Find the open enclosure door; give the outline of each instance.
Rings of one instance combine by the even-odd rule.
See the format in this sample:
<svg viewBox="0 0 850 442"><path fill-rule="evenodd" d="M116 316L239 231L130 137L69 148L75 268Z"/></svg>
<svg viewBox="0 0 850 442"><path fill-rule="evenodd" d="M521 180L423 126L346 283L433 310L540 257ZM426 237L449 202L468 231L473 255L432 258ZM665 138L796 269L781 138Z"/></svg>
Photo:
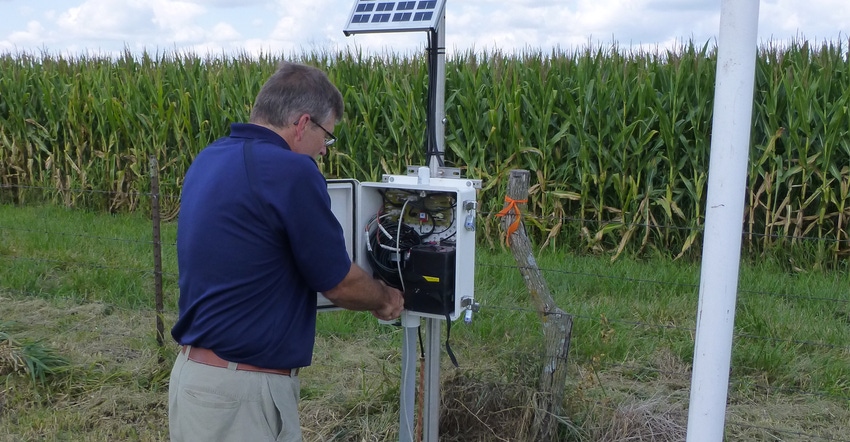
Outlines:
<svg viewBox="0 0 850 442"><path fill-rule="evenodd" d="M352 262L357 262L356 219L355 215L357 212L356 195L359 184L356 180L350 179L333 179L327 180L332 210L343 229L346 246L349 256ZM318 294L317 307L319 312L331 311L340 309L320 293Z"/></svg>

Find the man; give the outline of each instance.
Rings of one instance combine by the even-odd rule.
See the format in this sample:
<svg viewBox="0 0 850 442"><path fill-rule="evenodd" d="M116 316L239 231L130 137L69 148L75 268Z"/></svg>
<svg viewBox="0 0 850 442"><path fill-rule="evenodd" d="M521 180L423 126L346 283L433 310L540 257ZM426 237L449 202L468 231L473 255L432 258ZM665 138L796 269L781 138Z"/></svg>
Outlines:
<svg viewBox="0 0 850 442"><path fill-rule="evenodd" d="M315 161L336 139L331 132L343 113L342 96L321 70L299 64L283 63L258 94L248 124L232 124L230 136L217 140L199 153L188 171L183 184L177 242L180 293L179 316L171 334L181 347L171 374L169 393L169 420L171 440L301 441L298 407L300 388L297 370L311 364L315 333L317 292L321 292L334 304L347 309L369 311L379 319L390 320L399 317L404 303L401 292L374 279L349 260L342 229L331 211L326 182Z"/></svg>

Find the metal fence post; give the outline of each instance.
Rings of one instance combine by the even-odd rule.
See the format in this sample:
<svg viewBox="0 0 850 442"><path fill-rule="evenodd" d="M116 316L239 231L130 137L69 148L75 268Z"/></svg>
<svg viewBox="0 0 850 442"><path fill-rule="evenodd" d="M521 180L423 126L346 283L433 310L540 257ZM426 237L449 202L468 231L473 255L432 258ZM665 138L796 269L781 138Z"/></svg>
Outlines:
<svg viewBox="0 0 850 442"><path fill-rule="evenodd" d="M156 315L156 340L159 347L162 348L164 344L163 301L162 271L161 240L161 235L160 226L161 222L160 209L159 179L158 176L158 163L155 157L151 155L150 160L151 192L152 242L153 246L154 270L155 305Z"/></svg>

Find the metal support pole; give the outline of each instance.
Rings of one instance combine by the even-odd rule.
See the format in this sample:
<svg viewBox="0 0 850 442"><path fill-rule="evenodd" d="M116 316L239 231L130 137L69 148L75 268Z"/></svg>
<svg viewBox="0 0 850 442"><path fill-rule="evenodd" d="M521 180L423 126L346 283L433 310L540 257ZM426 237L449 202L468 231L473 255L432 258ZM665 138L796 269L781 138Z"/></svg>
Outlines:
<svg viewBox="0 0 850 442"><path fill-rule="evenodd" d="M425 370L425 392L424 403L419 405L423 408L424 415L423 426L423 442L437 442L439 434L440 382L440 359L441 355L440 340L440 327L441 321L433 318L426 318ZM435 143L439 152L445 152L445 18L444 14L440 19L435 31L437 47L431 49L437 51L437 67L435 71L428 74L436 77L436 97L431 109L436 128ZM440 170L439 156L432 156L429 164L431 177L437 177Z"/></svg>
<svg viewBox="0 0 850 442"><path fill-rule="evenodd" d="M162 270L160 212L160 195L158 169L158 162L154 156L150 156L149 163L151 178L151 207L152 235L154 266L155 313L156 315L156 340L159 348L164 347L164 327L163 316L164 308L163 295ZM163 359L162 355L159 356L161 363Z"/></svg>
<svg viewBox="0 0 850 442"><path fill-rule="evenodd" d="M435 142L438 152L445 153L445 84L446 80L445 67L445 39L446 35L445 28L445 15L439 20L436 31L432 31L436 34L437 47L431 49L437 51L437 63L436 72L429 72L429 75L435 76L436 91L435 92L435 100L432 104L432 116L436 129L435 138ZM432 156L428 165L430 167L431 177L438 177L440 166L440 158L437 156Z"/></svg>
<svg viewBox="0 0 850 442"><path fill-rule="evenodd" d="M440 368L441 346L440 341L442 320L431 318L426 318L426 325L427 343L425 347L425 395L424 404L420 404L424 408L423 442L437 442L439 434L440 392Z"/></svg>
<svg viewBox="0 0 850 442"><path fill-rule="evenodd" d="M416 363L418 358L417 349L418 330L420 323L419 317L411 315L406 311L402 312L402 324L404 331L402 346L402 376L400 388L399 442L414 442L415 438L415 419Z"/></svg>
<svg viewBox="0 0 850 442"><path fill-rule="evenodd" d="M424 411L423 442L437 442L439 438L440 392L440 366L441 350L440 341L442 320L431 318L425 318L427 341L425 348L425 397L422 406ZM438 22L436 29L437 53L437 70L429 75L436 75L436 100L432 109L436 130L436 144L438 152L445 153L445 84L446 80L445 65L445 54L446 20L445 12ZM431 157L431 177L437 177L439 170L438 157Z"/></svg>
<svg viewBox="0 0 850 442"><path fill-rule="evenodd" d="M752 117L759 4L758 0L722 0L713 123L706 209L706 220L701 271L693 370L691 386L687 437L687 442L718 441L723 440L742 237L746 179Z"/></svg>

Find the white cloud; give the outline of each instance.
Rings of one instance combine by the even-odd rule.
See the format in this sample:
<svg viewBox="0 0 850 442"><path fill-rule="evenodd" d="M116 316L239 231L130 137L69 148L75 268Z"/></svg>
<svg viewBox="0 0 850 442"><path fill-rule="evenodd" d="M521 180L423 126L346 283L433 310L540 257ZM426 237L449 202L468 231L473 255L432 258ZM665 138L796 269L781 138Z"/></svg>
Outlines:
<svg viewBox="0 0 850 442"><path fill-rule="evenodd" d="M125 40L149 27L154 16L151 6L146 1L130 0L87 0L79 6L70 8L58 16L56 23L63 34L69 38Z"/></svg>
<svg viewBox="0 0 850 442"><path fill-rule="evenodd" d="M185 50L202 49L204 53L241 52L283 52L300 54L304 50L339 50L348 46L358 47L368 53L389 52L399 54L421 53L428 42L425 33L361 34L345 38L342 31L355 0L315 0L297 3L290 0L45 0L12 3L7 0L0 0L4 6L0 12L0 50L13 50L88 51L92 48L121 52L125 46L134 50L163 48ZM718 34L721 1L712 0L448 0L447 5L447 52L497 49L507 52L530 49L548 50L554 47L582 49L588 45L608 45L616 41L622 49L636 46L665 48L693 38L698 45L711 40ZM798 0L761 0L759 28L760 39L772 38L786 41L797 36L813 40L845 38L850 30L850 11L845 0L807 0L803 7Z"/></svg>
<svg viewBox="0 0 850 442"><path fill-rule="evenodd" d="M271 8L277 16L277 20L273 28L267 36L267 40L263 46L270 47L274 50L285 49L298 52L305 50L335 50L340 37L342 37L343 19L336 20L332 19L340 15L334 8L339 5L339 0L315 0L305 3L297 3L287 0L277 0ZM339 36L334 36L337 32Z"/></svg>
<svg viewBox="0 0 850 442"><path fill-rule="evenodd" d="M214 41L222 42L227 41L234 41L242 37L241 35L230 23L220 22L215 25L211 31L210 39Z"/></svg>
<svg viewBox="0 0 850 442"><path fill-rule="evenodd" d="M194 21L205 13L205 8L193 3L180 1L166 0L156 0L150 4L154 16L152 20L159 32L155 40L159 43L167 43L171 42L179 44L188 43L195 43L205 40L207 32Z"/></svg>
<svg viewBox="0 0 850 442"><path fill-rule="evenodd" d="M12 52L21 50L28 47L39 46L41 42L40 36L46 31L39 21L29 21L26 26L26 30L13 32L5 39L0 39L0 51L6 52L7 51Z"/></svg>
<svg viewBox="0 0 850 442"><path fill-rule="evenodd" d="M798 0L763 0L760 5L759 33L763 36L767 35L785 41L798 37L817 41L838 38L840 33L846 38L850 27L850 11L845 0L806 0L804 7Z"/></svg>
<svg viewBox="0 0 850 442"><path fill-rule="evenodd" d="M192 3L203 6L207 6L223 8L234 8L266 4L270 3L269 0L188 0Z"/></svg>
<svg viewBox="0 0 850 442"><path fill-rule="evenodd" d="M181 27L189 25L197 18L206 12L206 8L192 2L169 0L156 0L149 3L151 9L154 16L153 22L158 25L160 29L169 30L173 31Z"/></svg>
<svg viewBox="0 0 850 442"><path fill-rule="evenodd" d="M56 22L64 38L87 40L111 40L138 50L177 47L214 47L217 42L225 42L239 39L241 35L232 24L220 21L208 27L203 26L197 22L206 15L207 9L198 1L164 0L86 0L78 6L70 8L57 15Z"/></svg>
<svg viewBox="0 0 850 442"><path fill-rule="evenodd" d="M44 34L45 30L44 26L39 21L31 21L27 23L25 31L14 32L10 34L8 39L12 44L21 45L37 44L40 40L40 36Z"/></svg>

